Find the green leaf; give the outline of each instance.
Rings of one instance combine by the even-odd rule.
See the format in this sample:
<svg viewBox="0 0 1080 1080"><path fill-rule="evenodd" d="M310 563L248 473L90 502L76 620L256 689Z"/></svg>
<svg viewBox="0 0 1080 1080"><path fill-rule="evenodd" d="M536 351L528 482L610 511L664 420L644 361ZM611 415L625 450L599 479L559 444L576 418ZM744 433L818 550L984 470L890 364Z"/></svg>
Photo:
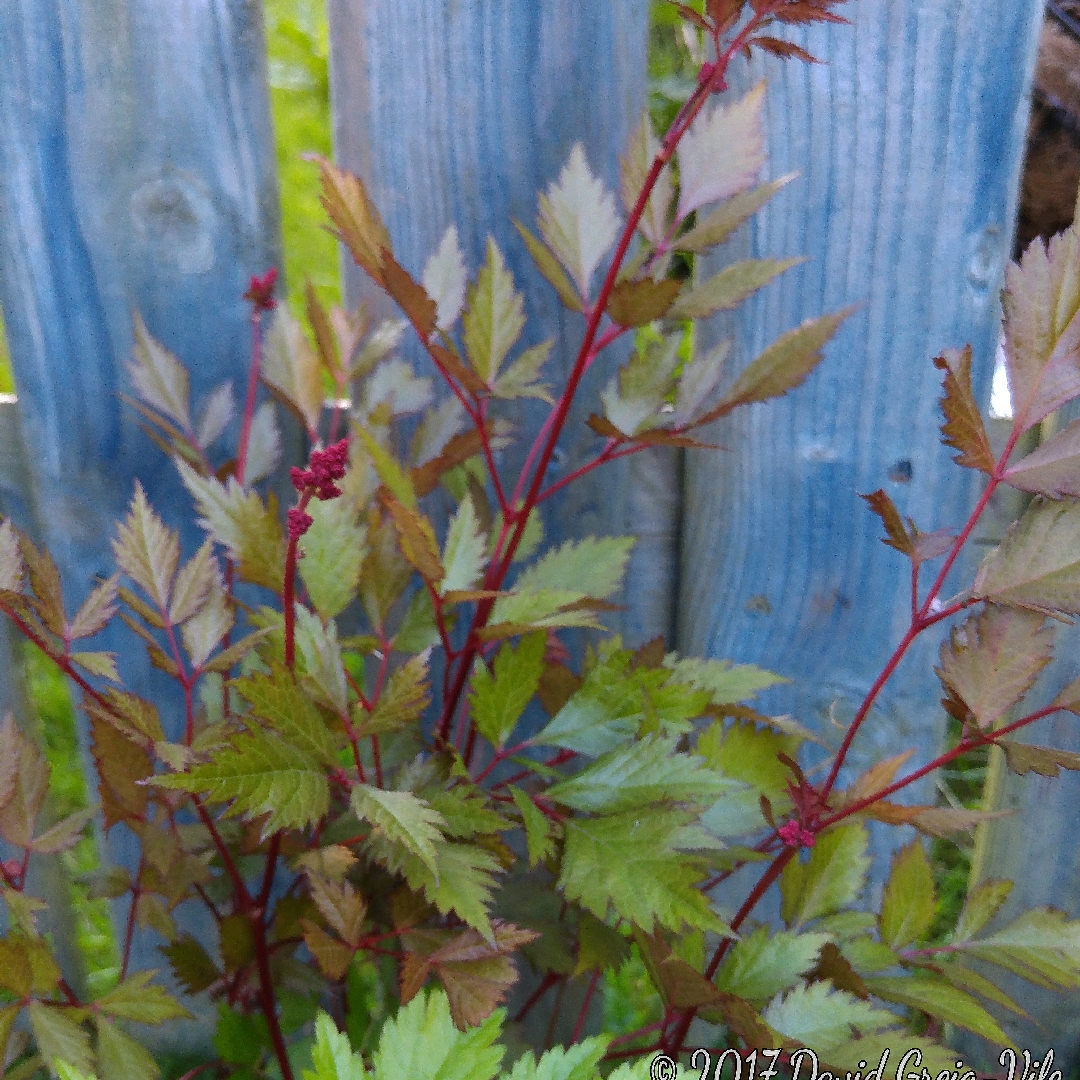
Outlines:
<svg viewBox="0 0 1080 1080"><path fill-rule="evenodd" d="M761 1014L766 1023L801 1047L808 1047L821 1056L834 1052L850 1040L852 1027L865 1035L895 1029L900 1020L895 1014L862 1001L850 993L834 989L827 980L809 984L799 983L782 998L775 998Z"/></svg>
<svg viewBox="0 0 1080 1080"><path fill-rule="evenodd" d="M769 730L760 730L750 721L736 721L725 726L722 721L715 721L699 735L695 751L723 775L750 785L757 794L764 795L775 803L786 797L791 774L788 768L779 758L780 753L793 757L797 750L798 740L792 736Z"/></svg>
<svg viewBox="0 0 1080 1080"><path fill-rule="evenodd" d="M735 262L681 295L672 307L670 314L673 319L703 319L721 311L731 310L784 272L806 261L805 256L785 259L752 259Z"/></svg>
<svg viewBox="0 0 1080 1080"><path fill-rule="evenodd" d="M932 872L921 841L917 838L893 854L890 875L884 888L878 925L882 942L893 950L899 950L912 943L923 939L933 922L937 912L937 894Z"/></svg>
<svg viewBox="0 0 1080 1080"><path fill-rule="evenodd" d="M240 814L251 820L269 814L263 830L265 835L286 828L303 828L325 816L329 808L329 787L324 771L317 761L279 736L253 732L233 738L227 748L218 750L210 763L195 766L189 772L156 776L152 781L157 786L200 794L216 804L232 800L229 814Z"/></svg>
<svg viewBox="0 0 1080 1080"><path fill-rule="evenodd" d="M191 1014L172 997L164 988L151 982L156 972L151 970L136 973L94 1002L95 1008L110 1016L140 1023L157 1025L173 1019L191 1019Z"/></svg>
<svg viewBox="0 0 1080 1080"><path fill-rule="evenodd" d="M629 554L634 542L634 537L586 537L579 541L568 540L558 548L549 549L539 560L520 574L513 588L520 593L537 592L544 589L566 590L582 597L607 598L621 586ZM492 615L492 621L502 621L497 617L498 600Z"/></svg>
<svg viewBox="0 0 1080 1080"><path fill-rule="evenodd" d="M372 460L380 481L392 495L396 501L410 511L418 512L417 496L409 474L392 454L363 425L354 424L353 429L365 447Z"/></svg>
<svg viewBox="0 0 1080 1080"><path fill-rule="evenodd" d="M959 714L969 711L981 729L990 729L1025 695L1052 657L1054 631L1044 627L1045 615L1038 613L989 605L977 614L971 616L959 627L954 627L940 651L940 666L937 671L952 701L959 706Z"/></svg>
<svg viewBox="0 0 1080 1080"><path fill-rule="evenodd" d="M581 143L575 143L568 161L555 182L539 198L538 224L543 238L569 273L583 298L588 296L593 275L618 236L620 223L612 196L590 170Z"/></svg>
<svg viewBox="0 0 1080 1080"><path fill-rule="evenodd" d="M422 286L437 306L436 327L447 333L460 315L465 298L467 275L463 254L460 245L456 226L451 225L445 233L438 248L427 261L422 276Z"/></svg>
<svg viewBox="0 0 1080 1080"><path fill-rule="evenodd" d="M332 766L336 764L336 743L320 713L283 664L274 661L269 672L256 674L233 681L232 686L249 704L253 714L268 724L290 744L323 765Z"/></svg>
<svg viewBox="0 0 1080 1080"><path fill-rule="evenodd" d="M331 706L340 715L346 714L348 709L348 689L336 624L332 619L324 625L320 618L303 607L298 605L296 609L296 644L300 651L306 675L314 684L320 697L320 703Z"/></svg>
<svg viewBox="0 0 1080 1080"><path fill-rule="evenodd" d="M829 939L824 933L796 933L789 931L778 931L770 935L768 927L758 927L752 934L737 941L728 953L717 972L716 985L720 989L751 1001L763 1001L800 983L800 976L814 967L821 949Z"/></svg>
<svg viewBox="0 0 1080 1080"><path fill-rule="evenodd" d="M196 994L206 989L219 979L222 974L201 944L194 937L183 933L172 942L160 947L162 952L168 960L174 977L187 993Z"/></svg>
<svg viewBox="0 0 1080 1080"><path fill-rule="evenodd" d="M648 737L615 749L573 776L549 788L546 795L554 801L578 810L595 813L612 813L666 800L678 803L709 804L733 786L732 782L710 769L702 759L693 755L676 752L677 738Z"/></svg>
<svg viewBox="0 0 1080 1080"><path fill-rule="evenodd" d="M210 655L233 626L234 622L233 612L223 587L216 582L206 602L197 613L190 617L181 628L181 635L194 668L199 669L204 668Z"/></svg>
<svg viewBox="0 0 1080 1080"><path fill-rule="evenodd" d="M728 198L751 187L765 163L765 139L762 115L765 97L765 85L763 80L739 100L729 105L719 104L703 109L679 143L678 156L680 185L677 220L683 221L690 212L713 202Z"/></svg>
<svg viewBox="0 0 1080 1080"><path fill-rule="evenodd" d="M1007 926L987 937L966 945L964 952L1009 970L1038 985L1065 988L1080 987L1080 920L1070 920L1064 912L1050 907L1040 907L1025 912Z"/></svg>
<svg viewBox="0 0 1080 1080"><path fill-rule="evenodd" d="M502 399L535 398L554 405L554 400L547 385L539 383L540 372L549 357L554 339L548 339L522 352L495 380L491 389L492 396Z"/></svg>
<svg viewBox="0 0 1080 1080"><path fill-rule="evenodd" d="M73 813L51 827L45 832L34 838L30 848L41 854L56 854L70 849L82 838L85 827L95 816L98 808L88 808Z"/></svg>
<svg viewBox="0 0 1080 1080"><path fill-rule="evenodd" d="M694 357L684 366L679 379L673 421L680 427L695 421L708 406L720 382L732 344L731 339L724 339L708 352Z"/></svg>
<svg viewBox="0 0 1080 1080"><path fill-rule="evenodd" d="M367 1075L361 1055L353 1052L348 1036L338 1030L333 1020L325 1012L320 1011L315 1023L315 1039L312 1049L313 1070L304 1070L303 1080L366 1080Z"/></svg>
<svg viewBox="0 0 1080 1080"><path fill-rule="evenodd" d="M322 386L319 357L312 348L303 330L286 305L282 304L276 310L265 337L260 375L264 382L279 393L290 406L308 432L316 432L322 414L324 393Z"/></svg>
<svg viewBox="0 0 1080 1080"><path fill-rule="evenodd" d="M506 356L518 339L525 324L522 295L515 290L513 279L495 242L488 238L487 260L478 277L476 284L470 288L463 321L465 349L472 367L484 382L490 385L495 379Z"/></svg>
<svg viewBox="0 0 1080 1080"><path fill-rule="evenodd" d="M139 313L134 311L134 358L126 367L139 398L174 421L187 433L191 430L189 403L189 383L187 371L177 358L152 337Z"/></svg>
<svg viewBox="0 0 1080 1080"><path fill-rule="evenodd" d="M107 579L95 588L83 603L75 617L68 625L66 635L69 641L92 636L101 630L115 613L119 582L118 574Z"/></svg>
<svg viewBox="0 0 1080 1080"><path fill-rule="evenodd" d="M218 583L220 574L216 561L213 557L213 542L208 538L197 552L180 570L174 583L169 610L169 618L174 624L178 625L197 613L204 605L212 588Z"/></svg>
<svg viewBox="0 0 1080 1080"><path fill-rule="evenodd" d="M791 681L783 677L751 664L732 665L731 661L699 658L676 658L675 654L670 654L665 658L664 665L671 670L673 680L684 683L709 693L712 703L716 705L732 704L749 700L761 690Z"/></svg>
<svg viewBox="0 0 1080 1080"><path fill-rule="evenodd" d="M869 866L869 858L866 853L868 838L865 825L859 822L837 826L818 834L808 862L793 860L787 864L781 877L782 913L785 922L797 928L818 917L832 913L852 904L863 888Z"/></svg>
<svg viewBox="0 0 1080 1080"><path fill-rule="evenodd" d="M661 341L658 346L635 352L630 359L606 385L600 395L606 417L615 428L627 435L633 435L656 426L659 422L659 411L673 389L676 370L680 361L680 341L676 335Z"/></svg>
<svg viewBox="0 0 1080 1080"><path fill-rule="evenodd" d="M33 1000L26 1007L37 1047L52 1073L56 1076L58 1063L67 1062L83 1073L90 1074L93 1068L89 1034L70 1017L68 1010Z"/></svg>
<svg viewBox="0 0 1080 1080"><path fill-rule="evenodd" d="M979 883L969 890L962 910L952 936L953 942L964 942L969 941L982 930L1007 899L1013 888L1013 882L1006 880L988 880Z"/></svg>
<svg viewBox="0 0 1080 1080"><path fill-rule="evenodd" d="M1037 497L1021 518L1010 527L1000 545L988 554L979 569L973 587L973 596L1000 603L1041 611L1080 615L1080 501L1070 499L1052 503Z"/></svg>
<svg viewBox="0 0 1080 1080"><path fill-rule="evenodd" d="M100 1075L115 1080L156 1080L161 1075L161 1071L154 1059L140 1044L120 1030L116 1024L103 1018L97 1018L97 1056Z"/></svg>
<svg viewBox="0 0 1080 1080"><path fill-rule="evenodd" d="M576 901L603 921L611 908L623 918L652 932L655 922L677 932L685 925L707 929L718 928L719 921L706 899L695 886L706 876L702 861L680 850L684 828L692 818L681 810L654 810L645 816L636 810L594 819L572 819L565 823L566 838L559 884L568 900Z"/></svg>
<svg viewBox="0 0 1080 1080"><path fill-rule="evenodd" d="M553 822L537 808L531 796L516 787L510 786L509 791L522 815L525 830L530 869L546 859L554 852Z"/></svg>
<svg viewBox="0 0 1080 1080"><path fill-rule="evenodd" d="M442 561L445 573L439 587L439 594L445 596L447 592L473 589L485 567L487 551L487 538L481 526L470 495L466 495L452 519L448 529Z"/></svg>
<svg viewBox="0 0 1080 1080"><path fill-rule="evenodd" d="M92 674L116 683L122 682L116 665L116 653L108 652L94 651L92 652L75 652L70 654L70 660Z"/></svg>
<svg viewBox="0 0 1080 1080"><path fill-rule="evenodd" d="M336 618L356 596L361 568L366 552L366 529L358 523L355 505L348 497L324 501L314 500L307 509L314 522L299 544L304 556L298 563L299 571L311 603L323 619Z"/></svg>
<svg viewBox="0 0 1080 1080"><path fill-rule="evenodd" d="M149 504L140 482L136 479L136 487L127 518L118 527L117 535L111 544L118 566L147 593L162 611L168 607L170 589L179 559L179 542L176 532L166 528Z"/></svg>
<svg viewBox="0 0 1080 1080"><path fill-rule="evenodd" d="M971 384L971 348L968 344L963 350L948 349L933 361L937 368L946 372L943 383L944 392L940 402L945 421L942 427L943 443L959 452L953 460L960 465L992 474L997 464Z"/></svg>
<svg viewBox="0 0 1080 1080"><path fill-rule="evenodd" d="M1080 370L1074 361L1080 338L1080 319L1075 318L1080 306L1080 278L1075 271L1080 258L1080 238L1074 226L1052 239L1048 247L1041 243L1029 245L1018 264L1007 265L1002 303L1004 315L1004 353L1013 406L1013 422L1017 431L1024 432L1080 393Z"/></svg>
<svg viewBox="0 0 1080 1080"><path fill-rule="evenodd" d="M490 670L485 664L478 664L474 672L469 699L473 721L482 735L492 744L502 747L513 730L529 702L537 690L544 671L547 636L543 631L524 636L516 650L507 642L500 649Z"/></svg>
<svg viewBox="0 0 1080 1080"><path fill-rule="evenodd" d="M602 1035L587 1038L568 1047L554 1047L546 1052L537 1060L532 1051L527 1051L519 1058L510 1072L505 1075L505 1080L593 1080L598 1074L598 1066L610 1041L610 1036Z"/></svg>
<svg viewBox="0 0 1080 1080"><path fill-rule="evenodd" d="M627 215L631 214L643 188L650 169L661 145L654 132L648 112L643 112L641 122L631 138L625 155L620 157L620 175L622 202ZM639 230L655 249L665 242L669 231L674 190L671 164L667 161L656 179L638 226Z"/></svg>
<svg viewBox="0 0 1080 1080"><path fill-rule="evenodd" d="M442 815L445 820L444 832L449 837L460 839L471 839L478 835L491 835L513 827L513 823L491 807L486 794L480 787L466 783L459 783L447 789L436 785L424 788L424 794L432 808Z"/></svg>
<svg viewBox="0 0 1080 1080"><path fill-rule="evenodd" d="M582 301L557 259L547 247L524 226L516 220L512 222L524 241L526 247L541 273L555 289L564 305L571 310L582 311Z"/></svg>
<svg viewBox="0 0 1080 1080"><path fill-rule="evenodd" d="M384 687L372 712L365 716L359 711L361 727L364 732L378 732L398 730L417 721L430 703L428 680L428 654L422 653L411 658L392 674Z"/></svg>
<svg viewBox="0 0 1080 1080"><path fill-rule="evenodd" d="M744 222L771 199L773 195L797 177L799 173L791 173L772 181L765 182L725 200L690 230L675 239L672 246L675 250L701 253L723 242Z"/></svg>
<svg viewBox="0 0 1080 1080"><path fill-rule="evenodd" d="M420 993L385 1023L373 1060L373 1080L401 1080L402 1076L414 1080L490 1080L497 1073L505 1048L496 1043L502 1023L502 1011L495 1012L480 1025L465 1032L458 1031L453 1022L446 994L440 990Z"/></svg>
<svg viewBox="0 0 1080 1080"><path fill-rule="evenodd" d="M1012 1042L990 1014L972 997L941 979L929 976L916 975L904 977L868 977L864 982L873 995L929 1014L988 1039L996 1046L1014 1046Z"/></svg>
<svg viewBox="0 0 1080 1080"><path fill-rule="evenodd" d="M439 871L435 845L444 841L441 829L445 822L441 815L432 809L425 800L408 791L388 791L362 784L353 788L350 803L354 813L362 820L367 820L386 837L391 844L399 845L419 859L438 880Z"/></svg>

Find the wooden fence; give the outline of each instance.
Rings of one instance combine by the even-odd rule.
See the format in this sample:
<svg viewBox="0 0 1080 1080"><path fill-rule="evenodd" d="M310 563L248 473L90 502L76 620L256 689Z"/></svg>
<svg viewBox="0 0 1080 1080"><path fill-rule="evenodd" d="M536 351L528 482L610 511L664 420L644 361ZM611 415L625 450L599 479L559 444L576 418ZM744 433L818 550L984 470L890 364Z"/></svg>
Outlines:
<svg viewBox="0 0 1080 1080"><path fill-rule="evenodd" d="M762 663L795 679L763 702L830 732L829 709L843 719L866 689L906 624L906 580L856 493L883 487L928 530L962 520L974 500L976 477L953 467L936 440L938 380L930 360L942 347L973 343L980 393L987 399L999 318L997 296L1009 250L1041 3L1037 0L856 0L844 12L854 23L792 35L827 63L812 67L769 60L734 69L735 91L768 78L769 174L802 173L719 257L808 254L812 260L765 291L736 318L702 333L735 335L735 370L775 335L808 317L857 301L864 305L828 347L823 368L789 399L741 413L716 435L729 454L663 453L622 464L559 504L547 520L549 539L592 531L637 533L621 628L634 641L662 631L684 651ZM239 386L247 363L244 283L279 259L275 177L258 5L248 0L22 0L0 7L0 292L19 392L18 410L38 508L36 528L59 560L69 605L77 604L108 559L108 539L138 475L170 524L180 525L187 504L165 463L121 405L134 307L153 333L192 367L194 400L228 377ZM591 165L615 188L618 153L644 105L648 0L329 0L335 155L367 180L404 266L417 273L449 223L457 224L468 263L477 266L487 234L496 237L527 297L532 339L555 336L557 364L568 364L582 319L563 310L531 265L509 219L534 220L536 193L555 177L574 142L584 140ZM943 723L928 642L901 668L852 764L910 747L927 757L942 739ZM564 470L585 455L592 437L580 422L618 356L592 373L555 465ZM153 671L125 649L124 681L143 694L161 688ZM0 486L3 511L32 525L22 481L14 491ZM1026 896L1076 910L1077 872L1071 866L1062 892ZM513 419L535 432L539 413L526 406ZM119 827L111 857L131 860ZM361 282L346 270L347 297L360 299ZM156 941L148 934L139 947L148 960ZM882 841L874 881L884 876Z"/></svg>

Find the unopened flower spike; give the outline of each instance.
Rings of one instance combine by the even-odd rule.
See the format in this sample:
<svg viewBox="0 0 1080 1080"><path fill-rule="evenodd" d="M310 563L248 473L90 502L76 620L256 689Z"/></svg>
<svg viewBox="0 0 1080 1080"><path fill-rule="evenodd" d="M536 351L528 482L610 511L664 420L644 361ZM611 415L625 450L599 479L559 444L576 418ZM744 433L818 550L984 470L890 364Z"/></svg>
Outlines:
<svg viewBox="0 0 1080 1080"><path fill-rule="evenodd" d="M251 303L257 312L269 311L275 308L277 303L273 296L278 274L277 268L272 267L261 277L255 275L251 277L249 287L243 298Z"/></svg>

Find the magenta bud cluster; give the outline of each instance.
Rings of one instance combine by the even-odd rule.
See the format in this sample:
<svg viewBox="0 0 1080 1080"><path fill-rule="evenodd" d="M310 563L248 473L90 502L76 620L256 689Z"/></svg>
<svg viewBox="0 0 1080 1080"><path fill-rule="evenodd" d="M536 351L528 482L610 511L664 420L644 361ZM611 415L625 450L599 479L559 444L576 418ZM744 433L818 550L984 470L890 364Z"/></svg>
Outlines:
<svg viewBox="0 0 1080 1080"><path fill-rule="evenodd" d="M243 298L251 303L257 312L269 311L276 307L276 301L273 296L278 274L277 269L272 267L261 277L256 275L251 277L248 290Z"/></svg>
<svg viewBox="0 0 1080 1080"><path fill-rule="evenodd" d="M801 825L799 821L792 819L787 822L776 831L787 847L813 847L815 839L813 832Z"/></svg>
<svg viewBox="0 0 1080 1080"><path fill-rule="evenodd" d="M322 450L313 450L310 457L308 470L294 467L290 470L290 479L298 493L324 501L341 496L341 489L334 483L345 476L348 457L348 439L343 439ZM299 507L294 507L287 512L288 531L290 539L296 540L308 530L313 522L312 517Z"/></svg>

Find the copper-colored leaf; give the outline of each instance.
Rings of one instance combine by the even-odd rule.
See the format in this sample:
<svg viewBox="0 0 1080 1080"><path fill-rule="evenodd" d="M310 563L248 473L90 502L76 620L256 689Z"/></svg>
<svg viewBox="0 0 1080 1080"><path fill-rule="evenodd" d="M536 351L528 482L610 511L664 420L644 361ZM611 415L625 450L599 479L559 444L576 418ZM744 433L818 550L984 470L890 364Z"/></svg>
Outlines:
<svg viewBox="0 0 1080 1080"><path fill-rule="evenodd" d="M1057 777L1061 768L1071 771L1080 771L1080 754L1068 751L1006 740L1002 740L997 743L1004 750L1008 767L1013 772L1019 775L1035 772L1042 776Z"/></svg>
<svg viewBox="0 0 1080 1080"><path fill-rule="evenodd" d="M326 977L334 981L342 979L350 966L355 950L328 934L313 922L303 920L303 934L305 943L315 958L320 969Z"/></svg>
<svg viewBox="0 0 1080 1080"><path fill-rule="evenodd" d="M409 562L430 585L437 586L445 575L434 530L426 517L404 505L388 493L384 493L381 500L388 511L399 539L402 553Z"/></svg>
<svg viewBox="0 0 1080 1080"><path fill-rule="evenodd" d="M943 383L944 392L939 404L946 419L942 427L943 443L958 452L953 460L963 466L992 474L996 463L985 428L982 415L975 398L971 383L971 347L967 344L962 350L948 349L933 360L936 367L945 372Z"/></svg>
<svg viewBox="0 0 1080 1080"><path fill-rule="evenodd" d="M305 290L306 313L314 334L317 349L325 370L333 376L342 368L338 348L338 342L328 313L321 303L312 282L307 280Z"/></svg>
<svg viewBox="0 0 1080 1080"><path fill-rule="evenodd" d="M422 286L412 278L407 271L398 264L389 251L385 250L382 254L382 270L386 290L397 303L413 325L422 341L426 342L435 329L437 308L435 301L430 298Z"/></svg>
<svg viewBox="0 0 1080 1080"><path fill-rule="evenodd" d="M606 309L614 322L625 327L636 327L645 325L663 317L671 307L682 286L682 282L674 279L665 279L658 281L646 278L641 280L619 282L612 290Z"/></svg>
<svg viewBox="0 0 1080 1080"><path fill-rule="evenodd" d="M767 35L763 35L750 38L749 45L757 45L766 51L783 59L796 58L809 63L821 63L818 59L801 47L791 42L786 41Z"/></svg>
<svg viewBox="0 0 1080 1080"><path fill-rule="evenodd" d="M872 511L880 517L888 536L881 541L911 558L915 551L914 540L903 523L899 513L888 494L882 488L869 494L860 496L869 504Z"/></svg>
<svg viewBox="0 0 1080 1080"><path fill-rule="evenodd" d="M121 821L145 818L148 803L148 789L137 782L153 775L153 765L148 751L123 736L119 730L96 713L91 715L92 751L99 778L99 789L106 829Z"/></svg>
<svg viewBox="0 0 1080 1080"><path fill-rule="evenodd" d="M411 478L418 498L428 494L436 488L443 474L482 451L482 442L479 432L473 427L451 438L441 453L431 460L411 470Z"/></svg>
<svg viewBox="0 0 1080 1080"><path fill-rule="evenodd" d="M835 944L827 941L822 947L816 967L806 974L809 980L815 981L828 980L839 990L845 990L864 1000L869 999L869 993L863 981Z"/></svg>
<svg viewBox="0 0 1080 1080"><path fill-rule="evenodd" d="M1071 496L1080 496L1080 418L1068 424L1062 431L1058 432L1032 452L1008 468L1002 478L1011 486L1055 499Z"/></svg>
<svg viewBox="0 0 1080 1080"><path fill-rule="evenodd" d="M334 225L340 239L345 243L357 264L377 283L384 284L383 271L383 254L391 250L390 238L359 177L339 168L322 158L316 158L320 168L322 192L320 201Z"/></svg>

